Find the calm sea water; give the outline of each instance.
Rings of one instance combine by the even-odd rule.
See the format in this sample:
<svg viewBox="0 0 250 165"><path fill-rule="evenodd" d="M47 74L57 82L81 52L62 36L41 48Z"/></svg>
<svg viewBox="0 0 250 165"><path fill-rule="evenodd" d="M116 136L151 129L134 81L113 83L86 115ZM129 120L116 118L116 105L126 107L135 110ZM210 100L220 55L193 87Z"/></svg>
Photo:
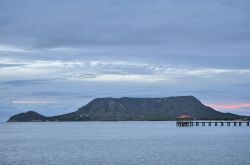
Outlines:
<svg viewBox="0 0 250 165"><path fill-rule="evenodd" d="M192 165L250 165L250 127L242 126L244 127L200 127L178 128L175 126L175 122L76 122L58 123L54 122L52 123L0 123L0 165L11 165L13 164L22 165L100 165L104 164L111 165L128 165L132 164L149 165L181 165L185 164Z"/></svg>

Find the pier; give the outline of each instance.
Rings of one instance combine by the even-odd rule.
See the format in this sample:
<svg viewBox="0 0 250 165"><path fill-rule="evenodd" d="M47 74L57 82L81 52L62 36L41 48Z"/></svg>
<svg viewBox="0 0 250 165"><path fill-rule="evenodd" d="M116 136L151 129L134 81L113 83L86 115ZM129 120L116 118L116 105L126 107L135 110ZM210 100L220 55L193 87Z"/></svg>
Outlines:
<svg viewBox="0 0 250 165"><path fill-rule="evenodd" d="M180 127L195 126L250 126L250 121L177 121L176 124L176 126Z"/></svg>
<svg viewBox="0 0 250 165"><path fill-rule="evenodd" d="M234 121L226 120L194 120L192 116L188 115L183 115L176 117L177 121L176 122L176 126L180 127L195 126L227 126L250 126L250 121L238 120L232 120Z"/></svg>

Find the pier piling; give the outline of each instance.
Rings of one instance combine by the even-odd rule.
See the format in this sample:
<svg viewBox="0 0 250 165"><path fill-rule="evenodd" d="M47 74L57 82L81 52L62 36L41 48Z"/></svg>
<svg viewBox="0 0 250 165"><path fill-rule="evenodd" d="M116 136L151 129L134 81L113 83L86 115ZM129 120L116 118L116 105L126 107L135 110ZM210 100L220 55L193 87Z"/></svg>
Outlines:
<svg viewBox="0 0 250 165"><path fill-rule="evenodd" d="M188 126L200 126L200 123L202 127L209 126L222 126L226 125L227 126L231 126L231 123L234 127L239 126L250 126L250 121L195 121L191 120L193 121L178 121L176 122L176 126L181 126L179 127Z"/></svg>

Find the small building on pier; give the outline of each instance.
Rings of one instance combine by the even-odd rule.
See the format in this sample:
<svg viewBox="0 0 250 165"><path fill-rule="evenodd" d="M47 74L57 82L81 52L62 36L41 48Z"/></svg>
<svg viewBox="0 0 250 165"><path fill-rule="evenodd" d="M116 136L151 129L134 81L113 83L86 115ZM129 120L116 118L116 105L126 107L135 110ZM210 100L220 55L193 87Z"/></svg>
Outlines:
<svg viewBox="0 0 250 165"><path fill-rule="evenodd" d="M175 118L179 121L188 121L193 120L193 117L190 115L182 115Z"/></svg>
<svg viewBox="0 0 250 165"><path fill-rule="evenodd" d="M191 122L193 119L194 118L190 115L180 115L182 116L177 116L176 119L177 120L176 125L179 126L193 126L193 123Z"/></svg>

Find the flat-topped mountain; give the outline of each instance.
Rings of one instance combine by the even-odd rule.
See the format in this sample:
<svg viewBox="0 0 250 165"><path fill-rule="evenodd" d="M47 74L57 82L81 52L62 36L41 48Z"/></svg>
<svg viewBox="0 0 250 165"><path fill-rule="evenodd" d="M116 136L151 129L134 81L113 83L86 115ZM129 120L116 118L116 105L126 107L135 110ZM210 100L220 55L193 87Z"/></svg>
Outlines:
<svg viewBox="0 0 250 165"><path fill-rule="evenodd" d="M192 96L179 96L177 97L155 98L130 98L126 97L118 98L97 98L93 100L86 105L78 109L77 111L70 113L56 116L48 117L43 116L35 112L30 112L18 114L13 116L8 120L9 122L16 121L77 121L152 121L175 120L177 116L185 114L192 115L196 119L240 119L243 117L241 116L229 113L225 113L219 112L203 104L196 98Z"/></svg>

